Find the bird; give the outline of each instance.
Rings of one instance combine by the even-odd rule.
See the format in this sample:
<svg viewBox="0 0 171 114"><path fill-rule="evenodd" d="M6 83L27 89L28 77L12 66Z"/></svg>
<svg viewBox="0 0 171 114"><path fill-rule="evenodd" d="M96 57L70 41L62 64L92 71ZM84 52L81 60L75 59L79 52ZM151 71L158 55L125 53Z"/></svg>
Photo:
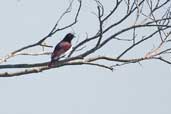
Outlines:
<svg viewBox="0 0 171 114"><path fill-rule="evenodd" d="M58 43L55 48L52 54L51 55L51 60L48 64L48 67L52 67L54 65L55 61L58 61L59 60L61 55L68 51L72 46L71 42L74 37L75 37L74 34L70 33L68 33L63 39L63 40Z"/></svg>

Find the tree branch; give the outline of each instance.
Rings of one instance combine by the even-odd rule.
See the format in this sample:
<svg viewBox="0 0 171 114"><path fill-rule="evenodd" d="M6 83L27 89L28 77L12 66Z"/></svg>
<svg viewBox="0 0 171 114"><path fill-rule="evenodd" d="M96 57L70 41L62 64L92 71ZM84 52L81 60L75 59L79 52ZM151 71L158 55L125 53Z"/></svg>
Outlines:
<svg viewBox="0 0 171 114"><path fill-rule="evenodd" d="M86 34L86 38L82 39L75 44L71 51L65 59L62 55L59 61L55 61L54 66L49 68L48 65L49 61L34 63L36 62L22 64L18 63L14 64L0 64L0 70L2 70L0 77L6 77L19 76L29 74L42 72L48 70L65 66L74 65L90 65L99 67L113 71L113 68L126 65L133 63L139 63L146 60L159 60L166 63L170 65L171 64L171 60L164 57L166 56L170 56L171 52L171 48L169 42L171 41L170 37L171 33L171 15L170 11L171 9L170 0L163 0L162 2L158 0L155 2L151 0L116 0L115 4L109 13L106 13L105 7L100 1L96 0L97 6L97 16L99 24L95 25L98 29L95 34L90 37ZM44 37L38 41L32 44L23 47L8 54L4 57L0 58L0 63L3 63L9 59L9 58L16 57L19 55L26 56L38 56L49 55L52 53L43 51L39 52L22 52L24 50L38 46L47 47L53 47L44 43L48 38L54 35L59 31L63 31L70 27L73 27L78 21L78 16L80 15L82 6L83 5L81 0L78 0L79 5L74 18L73 22L64 26L60 28L58 26L60 22L66 14L70 13L75 0L72 0L67 8L61 15L49 33ZM144 52L143 48L137 51L140 56L136 57L133 55L129 57L125 55L132 55L130 51L141 45L144 47L151 47L154 43L154 46L152 50ZM125 50L117 50L120 55L114 55L109 47L112 47L112 49L116 49L116 45L111 45L113 39L117 45L118 41ZM115 16L121 9L125 12L123 15ZM104 47L109 49L106 51L100 52L99 50ZM18 69L15 71L11 73L11 69ZM151 10L147 11L147 6ZM162 10L163 14L159 15L159 14ZM126 38L122 38L128 34L129 34ZM107 61L110 65L106 65ZM3 70L8 69L8 72ZM104 56L105 54L111 56ZM118 21L112 21L116 19ZM108 20L111 23L107 23ZM155 40L155 42L151 41ZM94 52L98 52L98 54Z"/></svg>

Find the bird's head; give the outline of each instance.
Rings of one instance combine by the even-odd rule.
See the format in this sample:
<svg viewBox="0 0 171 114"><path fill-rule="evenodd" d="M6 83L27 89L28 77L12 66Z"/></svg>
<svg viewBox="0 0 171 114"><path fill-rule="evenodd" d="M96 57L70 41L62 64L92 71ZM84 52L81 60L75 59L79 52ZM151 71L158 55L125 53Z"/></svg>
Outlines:
<svg viewBox="0 0 171 114"><path fill-rule="evenodd" d="M71 40L75 37L74 34L70 33L69 33L64 37L63 41L71 42Z"/></svg>

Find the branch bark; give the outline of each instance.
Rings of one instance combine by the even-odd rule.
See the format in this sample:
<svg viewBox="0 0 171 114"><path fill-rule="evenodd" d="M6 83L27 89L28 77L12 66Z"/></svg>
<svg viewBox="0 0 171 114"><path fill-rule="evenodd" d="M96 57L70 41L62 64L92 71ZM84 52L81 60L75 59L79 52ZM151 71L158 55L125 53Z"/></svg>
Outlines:
<svg viewBox="0 0 171 114"><path fill-rule="evenodd" d="M61 15L50 32L46 36L42 38L38 41L32 44L23 47L8 54L4 57L0 58L0 70L4 70L0 73L0 77L5 77L20 76L28 74L37 73L56 68L58 68L70 65L91 65L99 67L113 71L113 68L134 63L138 63L142 61L151 60L159 60L167 64L171 64L171 60L163 57L170 56L171 52L171 48L169 44L171 40L170 38L171 32L171 21L170 23L171 15L170 10L171 12L170 0L165 0L161 1L159 0L155 1L151 0L116 0L115 4L110 12L105 12L105 7L99 0L94 0L97 5L97 19L99 24L97 25L99 29L96 32L96 34L90 37L87 36L76 44L66 58L62 58L56 62L54 67L50 68L46 65L50 62L45 60L45 62L20 64L21 63L11 64L4 64L8 59L16 57L19 55L26 56L39 56L50 55L52 52L39 52L35 53L31 52L22 52L27 49L32 48L38 46L49 47L53 47L44 44L45 40L56 34L57 32L62 31L74 26L73 25L77 24L81 11L83 5L81 0L78 0L78 8L75 15L73 22L60 28L58 26L60 22L67 13L71 13L71 8L74 3L74 0L72 0L66 10L61 14ZM124 50L116 50L120 55L115 55L107 56L103 53L98 54L96 53L104 47L111 45L113 40L116 42L122 43L125 48ZM134 57L134 53L131 57L126 56L132 54L131 50L136 50L138 46L143 45L143 47L146 47L145 43L153 45L152 39L153 41L154 39L158 41L155 45L153 49L148 49L145 54L139 51L141 57ZM121 16L116 17L117 12L121 9L126 13ZM19 71L9 72L4 72L5 69L19 69ZM131 33L128 39L123 37L123 36L128 33ZM163 14L155 16L157 13L163 11ZM106 65L104 61L110 62L110 65ZM107 52L112 53L111 48ZM125 42L130 45L125 46ZM116 18L116 21L113 21L113 18ZM141 35L140 32L146 33ZM86 48L86 47L90 46L92 48ZM114 50L116 46L112 46ZM75 52L79 49L79 53ZM150 9L147 12L147 7ZM148 33L144 31L149 30ZM129 21L131 17L131 22ZM105 24L107 22L111 23ZM85 48L80 48L84 46ZM124 27L124 23L126 23Z"/></svg>

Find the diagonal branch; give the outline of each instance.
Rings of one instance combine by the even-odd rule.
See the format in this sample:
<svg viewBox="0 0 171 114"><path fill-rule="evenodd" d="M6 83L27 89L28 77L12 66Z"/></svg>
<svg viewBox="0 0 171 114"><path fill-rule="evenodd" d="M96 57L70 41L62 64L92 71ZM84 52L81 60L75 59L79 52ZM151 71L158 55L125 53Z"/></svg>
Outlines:
<svg viewBox="0 0 171 114"><path fill-rule="evenodd" d="M12 57L14 57L17 53L27 49L32 48L36 46L40 46L44 45L42 44L45 40L53 35L57 32L68 28L74 25L75 24L76 24L78 17L79 14L81 9L82 3L82 1L80 0L78 0L79 4L79 6L75 17L74 22L70 23L72 24L67 25L62 28L59 28L57 29L58 24L60 21L64 16L66 14L71 11L70 10L70 9L72 5L73 1L72 0L65 12L63 13L62 14L59 19L58 19L56 23L48 35L43 38L35 43L31 44L32 45L25 46L19 49L14 51L9 54L8 54L5 56L1 58L0 59L0 64L4 62L5 62Z"/></svg>

